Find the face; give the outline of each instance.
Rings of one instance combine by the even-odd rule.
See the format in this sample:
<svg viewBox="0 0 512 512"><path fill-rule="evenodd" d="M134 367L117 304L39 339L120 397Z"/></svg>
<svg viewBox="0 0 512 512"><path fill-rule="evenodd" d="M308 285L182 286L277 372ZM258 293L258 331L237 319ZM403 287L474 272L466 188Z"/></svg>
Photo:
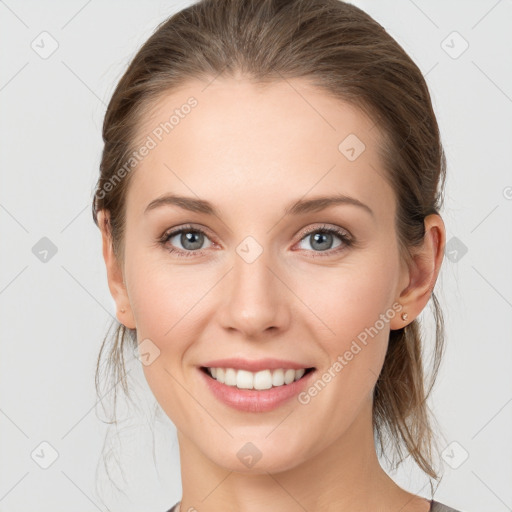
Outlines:
<svg viewBox="0 0 512 512"><path fill-rule="evenodd" d="M397 310L399 296L410 280L399 257L395 224L395 195L387 181L377 152L378 132L371 121L360 111L299 80L273 83L262 89L246 80L218 79L209 85L194 82L163 97L146 117L139 133L142 141L149 135L156 143L134 170L126 200L125 256L122 267L129 311L119 319L137 330L138 341L150 352L143 371L158 402L177 428L181 441L213 464L239 471L283 471L309 459L340 440L371 435L372 392L384 361L390 329L404 326ZM280 379L278 368L312 369L292 383L261 390L242 389L215 381L202 368L228 357L237 361L214 363L215 367L243 368L242 362L261 362L252 373L216 372L244 387L245 378L263 388ZM172 130L157 130L176 109L181 109ZM261 458L253 470L243 458L252 451ZM346 202L310 202L323 197L350 197ZM181 108L192 95L198 103L191 108ZM162 199L171 195L189 200ZM289 380L302 374L287 372Z"/></svg>

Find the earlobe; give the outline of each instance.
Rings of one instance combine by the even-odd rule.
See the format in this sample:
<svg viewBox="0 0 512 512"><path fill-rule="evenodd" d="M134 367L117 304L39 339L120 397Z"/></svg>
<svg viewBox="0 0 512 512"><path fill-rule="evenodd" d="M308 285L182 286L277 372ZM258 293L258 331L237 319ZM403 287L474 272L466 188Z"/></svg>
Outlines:
<svg viewBox="0 0 512 512"><path fill-rule="evenodd" d="M125 283L121 266L113 250L110 228L110 219L109 212L105 210L98 211L97 217L102 237L102 247L103 257L106 265L107 279L110 292L116 304L117 311L116 314L118 321L130 329L135 329L135 324Z"/></svg>
<svg viewBox="0 0 512 512"><path fill-rule="evenodd" d="M398 301L402 306L401 314L395 316L390 325L392 330L402 328L415 319L421 312L429 301L437 280L440 270L444 255L445 241L446 237L444 223L440 215L432 214L425 217L425 233L422 245L414 251L413 260L408 270L409 283L399 294ZM403 311L407 313L406 319L401 318Z"/></svg>

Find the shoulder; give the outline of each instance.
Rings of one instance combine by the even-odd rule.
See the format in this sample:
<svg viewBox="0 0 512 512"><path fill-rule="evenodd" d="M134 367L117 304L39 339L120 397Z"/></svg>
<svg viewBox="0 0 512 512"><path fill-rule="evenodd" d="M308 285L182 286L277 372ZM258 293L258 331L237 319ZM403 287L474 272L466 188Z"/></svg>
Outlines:
<svg viewBox="0 0 512 512"><path fill-rule="evenodd" d="M434 500L432 500L432 502L430 512L462 512Z"/></svg>

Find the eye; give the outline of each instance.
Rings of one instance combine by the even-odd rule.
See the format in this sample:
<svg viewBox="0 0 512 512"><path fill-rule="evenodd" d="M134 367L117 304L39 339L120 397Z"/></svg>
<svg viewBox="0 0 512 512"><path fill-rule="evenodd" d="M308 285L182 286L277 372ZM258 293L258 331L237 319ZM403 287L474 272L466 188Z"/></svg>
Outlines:
<svg viewBox="0 0 512 512"><path fill-rule="evenodd" d="M202 255L204 249L211 247L212 243L206 247L203 247L204 242L209 239L205 231L199 228L191 226L183 226L178 229L166 233L159 239L159 243L166 248L167 252L174 253L179 257L189 257ZM306 248L306 250L318 253L326 253L330 255L344 250L351 246L354 242L351 236L343 229L336 227L330 227L324 226L313 228L306 232L301 241L309 241L310 249ZM333 247L333 239L338 238L341 242ZM322 254L317 254L312 257L324 256Z"/></svg>
<svg viewBox="0 0 512 512"><path fill-rule="evenodd" d="M209 240L205 232L201 229L190 226L185 226L173 231L165 233L159 241L169 252L174 253L179 257L183 257L196 256L202 252L203 246L205 239ZM179 247L176 249L176 244Z"/></svg>
<svg viewBox="0 0 512 512"><path fill-rule="evenodd" d="M301 240L301 241L308 241L311 249L315 252L328 253L329 255L343 250L352 245L353 241L350 235L346 231L336 227L330 227L325 225L323 226L314 228L309 230ZM342 242L333 247L333 242L336 237Z"/></svg>

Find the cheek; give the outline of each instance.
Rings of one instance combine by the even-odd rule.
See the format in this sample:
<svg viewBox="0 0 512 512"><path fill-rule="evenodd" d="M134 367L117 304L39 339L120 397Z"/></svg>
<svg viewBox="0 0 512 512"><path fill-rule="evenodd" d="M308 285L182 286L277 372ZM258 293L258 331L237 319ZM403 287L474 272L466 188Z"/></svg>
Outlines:
<svg viewBox="0 0 512 512"><path fill-rule="evenodd" d="M322 337L329 347L337 350L376 324L379 331L389 330L389 320L384 327L379 319L388 312L388 317L393 313L392 304L396 270L389 265L378 262L374 262L369 258L344 264L338 268L320 269L306 277L298 274L294 276L294 287L298 296L301 297L310 310L318 319L319 324L325 333Z"/></svg>
<svg viewBox="0 0 512 512"><path fill-rule="evenodd" d="M204 285L196 285L206 280L191 279L190 267L185 266L181 268L164 264L160 261L152 261L148 256L144 262L143 257L132 254L132 262L125 264L128 276L130 300L136 323L138 342L142 344L139 353L144 354L142 349L144 342L149 349L151 362L142 366L146 380L156 400L177 426L188 425L197 419L197 411L192 407L187 384L184 379L183 362L200 329L199 318L201 311L200 299L205 294Z"/></svg>
<svg viewBox="0 0 512 512"><path fill-rule="evenodd" d="M136 324L139 352L142 356L143 370L147 381L155 397L165 410L179 410L176 401L180 391L177 381L182 382L181 365L191 341L194 337L190 331L191 323L196 322L199 309L194 307L200 299L200 290L191 286L190 280L185 278L183 270L175 266L171 266L159 261L150 254L138 253L134 251L126 261L125 267L126 271L129 297ZM145 347L152 355L150 364L144 361Z"/></svg>
<svg viewBox="0 0 512 512"><path fill-rule="evenodd" d="M346 266L331 270L330 274L319 272L315 279L308 279L310 287L304 279L297 294L308 299L304 301L316 315L312 319L322 332L311 330L312 334L328 357L326 368L322 368L319 376L329 389L321 400L339 404L336 410L346 412L359 407L364 400L371 397L371 393L382 367L387 349L390 329L390 322L397 312L392 308L395 271L389 263L384 269L383 263L360 260L351 267ZM315 291L307 295L307 289ZM301 278L297 277L296 286Z"/></svg>
<svg viewBox="0 0 512 512"><path fill-rule="evenodd" d="M126 269L129 287L128 291L131 305L136 323L139 340L150 338L164 350L166 340L171 340L176 331L180 330L187 321L187 314L200 299L202 286L198 285L202 281L196 277L191 280L191 267L187 265L182 266L169 264L166 260L163 251L157 250L144 252L134 249L126 260Z"/></svg>
<svg viewBox="0 0 512 512"><path fill-rule="evenodd" d="M143 367L147 379L158 399L159 387L166 386L165 395L172 395L168 386L177 385L172 376L183 381L183 367L191 363L191 348L200 336L209 318L208 313L211 309L211 295L207 294L213 288L218 277L209 269L187 264L179 265L167 261L161 254L132 250L129 258L127 257L125 265L130 303L134 315L139 343L150 341L149 346L154 346L158 356L153 363Z"/></svg>

